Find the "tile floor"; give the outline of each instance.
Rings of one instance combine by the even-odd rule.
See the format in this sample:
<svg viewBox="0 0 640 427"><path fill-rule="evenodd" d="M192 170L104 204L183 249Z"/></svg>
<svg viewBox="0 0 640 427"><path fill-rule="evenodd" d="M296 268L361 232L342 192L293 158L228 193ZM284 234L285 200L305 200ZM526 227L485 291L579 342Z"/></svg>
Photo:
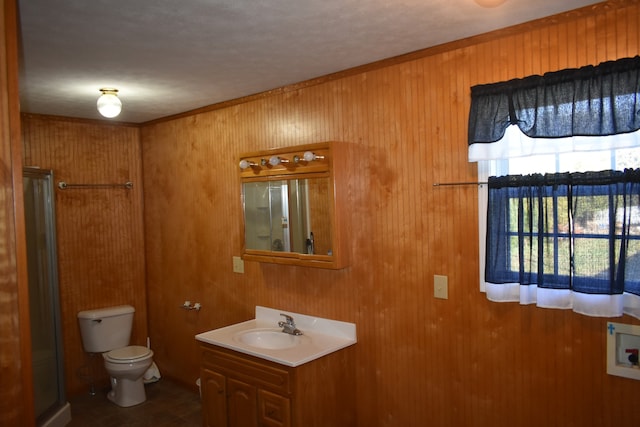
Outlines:
<svg viewBox="0 0 640 427"><path fill-rule="evenodd" d="M71 397L69 401L71 406L72 420L67 427L152 427L192 427L202 427L201 403L198 393L188 389L183 386L165 378L161 378L158 382L146 385L147 401L141 404L128 408L121 408L108 401L106 397L107 390L98 390L94 396L90 396L88 393Z"/></svg>

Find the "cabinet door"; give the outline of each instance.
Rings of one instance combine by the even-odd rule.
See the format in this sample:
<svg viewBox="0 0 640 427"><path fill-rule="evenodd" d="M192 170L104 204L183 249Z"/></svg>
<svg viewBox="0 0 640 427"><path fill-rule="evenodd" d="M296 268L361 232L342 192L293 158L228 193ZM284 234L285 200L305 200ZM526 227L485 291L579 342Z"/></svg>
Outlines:
<svg viewBox="0 0 640 427"><path fill-rule="evenodd" d="M263 390L258 390L258 414L261 426L270 427L291 427L291 414L290 401L288 398Z"/></svg>
<svg viewBox="0 0 640 427"><path fill-rule="evenodd" d="M228 398L227 402L229 426L238 427L258 427L257 412L257 398L256 387L250 385L240 381L228 378L227 383Z"/></svg>
<svg viewBox="0 0 640 427"><path fill-rule="evenodd" d="M201 381L203 420L205 427L227 427L227 413L225 377L222 375L208 369L204 368L201 371Z"/></svg>

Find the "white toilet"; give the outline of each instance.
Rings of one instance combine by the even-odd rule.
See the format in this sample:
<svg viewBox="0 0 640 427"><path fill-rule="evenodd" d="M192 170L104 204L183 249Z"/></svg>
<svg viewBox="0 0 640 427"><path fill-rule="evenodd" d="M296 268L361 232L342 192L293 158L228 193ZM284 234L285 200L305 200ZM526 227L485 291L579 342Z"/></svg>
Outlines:
<svg viewBox="0 0 640 427"><path fill-rule="evenodd" d="M106 369L110 376L112 389L106 397L120 407L127 407L139 404L146 400L146 395L144 387L143 376L152 364L153 353L149 348L142 346L129 346L135 308L131 306L125 305L99 309L82 311L78 313L80 328L84 350L90 353L102 353Z"/></svg>

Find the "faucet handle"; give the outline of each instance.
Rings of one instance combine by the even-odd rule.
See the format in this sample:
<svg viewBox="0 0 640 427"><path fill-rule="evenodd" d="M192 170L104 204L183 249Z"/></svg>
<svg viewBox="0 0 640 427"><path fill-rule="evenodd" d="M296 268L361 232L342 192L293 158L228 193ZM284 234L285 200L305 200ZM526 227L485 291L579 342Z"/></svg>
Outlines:
<svg viewBox="0 0 640 427"><path fill-rule="evenodd" d="M290 316L286 314L282 313L279 315L282 316L285 318L287 324L295 326L294 319Z"/></svg>
<svg viewBox="0 0 640 427"><path fill-rule="evenodd" d="M284 328L282 332L287 333L293 335L302 335L303 333L302 331L298 330L296 326L293 318L287 314L281 313L280 315L284 317L286 321L282 321L278 322L278 325Z"/></svg>

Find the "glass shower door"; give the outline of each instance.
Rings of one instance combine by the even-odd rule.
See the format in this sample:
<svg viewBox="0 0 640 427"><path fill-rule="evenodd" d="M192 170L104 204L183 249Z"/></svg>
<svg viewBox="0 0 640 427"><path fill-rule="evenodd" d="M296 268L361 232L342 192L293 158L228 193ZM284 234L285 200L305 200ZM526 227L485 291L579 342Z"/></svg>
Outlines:
<svg viewBox="0 0 640 427"><path fill-rule="evenodd" d="M59 413L62 408L68 407L65 396L63 361L57 267L53 182L51 171L25 167L23 174L25 218L27 246L32 354L33 358L34 400L36 419L39 425Z"/></svg>

